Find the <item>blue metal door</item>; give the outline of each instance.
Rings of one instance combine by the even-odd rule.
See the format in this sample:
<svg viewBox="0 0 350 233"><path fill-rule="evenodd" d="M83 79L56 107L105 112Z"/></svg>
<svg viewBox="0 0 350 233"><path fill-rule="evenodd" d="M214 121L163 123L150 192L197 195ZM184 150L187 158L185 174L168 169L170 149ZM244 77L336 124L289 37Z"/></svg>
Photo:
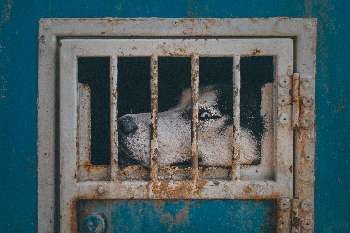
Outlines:
<svg viewBox="0 0 350 233"><path fill-rule="evenodd" d="M317 122L315 208L316 219L315 232L349 232L349 205L350 175L348 154L349 148L349 87L348 77L349 69L348 55L349 23L347 12L350 6L348 1L263 1L181 1L75 1L43 1L1 0L0 5L1 14L0 25L0 149L1 166L0 170L1 204L0 227L2 232L36 232L41 223L37 221L38 206L37 185L37 93L38 51L37 42L39 18L75 17L260 17L286 16L291 17L318 17L318 45L317 49L316 118ZM133 230L154 232L159 231L186 232L204 231L211 232L244 229L248 232L268 232L276 228L273 220L275 204L268 202L219 201L178 201L160 202L138 201L116 201L112 203L104 201L94 204L92 211L115 217L107 220L107 224L114 221L115 231ZM82 222L88 212L82 211ZM79 206L89 206L89 203L79 203Z"/></svg>

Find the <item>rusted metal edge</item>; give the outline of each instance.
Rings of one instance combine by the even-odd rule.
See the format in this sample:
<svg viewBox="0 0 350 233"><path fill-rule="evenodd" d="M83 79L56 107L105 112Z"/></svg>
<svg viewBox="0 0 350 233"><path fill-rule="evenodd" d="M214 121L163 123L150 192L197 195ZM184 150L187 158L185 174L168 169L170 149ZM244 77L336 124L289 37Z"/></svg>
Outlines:
<svg viewBox="0 0 350 233"><path fill-rule="evenodd" d="M257 200L278 199L286 196L279 184L273 181L218 181L202 180L200 179L195 182L191 180L172 181L168 180L159 180L152 185L152 193L149 192L149 181L90 181L77 183L77 188L76 197L82 199L234 199Z"/></svg>
<svg viewBox="0 0 350 233"><path fill-rule="evenodd" d="M159 155L158 146L158 57L152 54L151 59L151 113L151 134L150 151L151 175L150 173L151 181L151 186L157 182L158 178L158 153Z"/></svg>
<svg viewBox="0 0 350 233"><path fill-rule="evenodd" d="M199 177L198 162L198 129L197 131L198 125L198 112L199 108L198 104L199 94L199 59L198 55L192 55L191 60L191 87L192 93L191 97L192 99L192 111L191 132L191 144L192 166L192 178L195 182L197 181Z"/></svg>

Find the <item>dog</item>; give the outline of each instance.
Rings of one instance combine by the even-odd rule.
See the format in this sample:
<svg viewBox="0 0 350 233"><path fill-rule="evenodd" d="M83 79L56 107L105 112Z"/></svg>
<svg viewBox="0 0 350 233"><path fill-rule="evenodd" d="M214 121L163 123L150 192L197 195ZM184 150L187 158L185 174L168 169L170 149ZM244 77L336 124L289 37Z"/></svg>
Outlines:
<svg viewBox="0 0 350 233"><path fill-rule="evenodd" d="M199 88L198 135L199 166L229 167L232 165L233 149L233 121L232 86L226 85L210 85ZM182 90L181 96L177 104L173 107L165 111L158 113L158 162L159 166L164 166L190 163L191 159L191 118L192 114L191 97L191 89ZM119 149L123 155L149 169L150 166L150 146L151 124L151 117L150 113L139 113L137 114L126 114L118 119ZM250 129L241 127L239 144L240 152L240 164L253 164L260 156L258 141Z"/></svg>

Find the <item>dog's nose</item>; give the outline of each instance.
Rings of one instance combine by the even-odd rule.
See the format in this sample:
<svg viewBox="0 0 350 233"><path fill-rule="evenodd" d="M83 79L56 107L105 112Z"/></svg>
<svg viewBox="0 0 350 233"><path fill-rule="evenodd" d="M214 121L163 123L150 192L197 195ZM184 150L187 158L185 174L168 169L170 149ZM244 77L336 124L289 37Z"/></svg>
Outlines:
<svg viewBox="0 0 350 233"><path fill-rule="evenodd" d="M132 133L133 132L138 129L138 127L131 116L126 116L119 118L118 123L121 130L126 134Z"/></svg>

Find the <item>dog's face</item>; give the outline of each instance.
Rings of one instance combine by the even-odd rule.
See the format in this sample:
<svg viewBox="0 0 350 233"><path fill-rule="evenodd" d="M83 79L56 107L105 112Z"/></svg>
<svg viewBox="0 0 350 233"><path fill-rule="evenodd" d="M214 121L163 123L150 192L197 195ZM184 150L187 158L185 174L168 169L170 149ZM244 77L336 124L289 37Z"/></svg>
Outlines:
<svg viewBox="0 0 350 233"><path fill-rule="evenodd" d="M233 136L232 113L232 95L225 95L229 87L215 86L206 86L199 89L199 109L198 116L199 120L198 131L198 140L199 164L207 166L222 166L226 167L231 166L232 162ZM191 160L191 118L192 114L191 99L191 90L187 89L182 92L179 103L174 107L166 111L158 113L158 139L159 151L158 164L161 166L178 164L187 162ZM144 166L150 167L150 139L151 117L150 113L141 113L139 114L128 114L120 117L118 121L119 129L119 146L122 154L138 162ZM241 163L248 164L253 162L257 157L257 142L249 131L245 129L241 129L240 138Z"/></svg>

